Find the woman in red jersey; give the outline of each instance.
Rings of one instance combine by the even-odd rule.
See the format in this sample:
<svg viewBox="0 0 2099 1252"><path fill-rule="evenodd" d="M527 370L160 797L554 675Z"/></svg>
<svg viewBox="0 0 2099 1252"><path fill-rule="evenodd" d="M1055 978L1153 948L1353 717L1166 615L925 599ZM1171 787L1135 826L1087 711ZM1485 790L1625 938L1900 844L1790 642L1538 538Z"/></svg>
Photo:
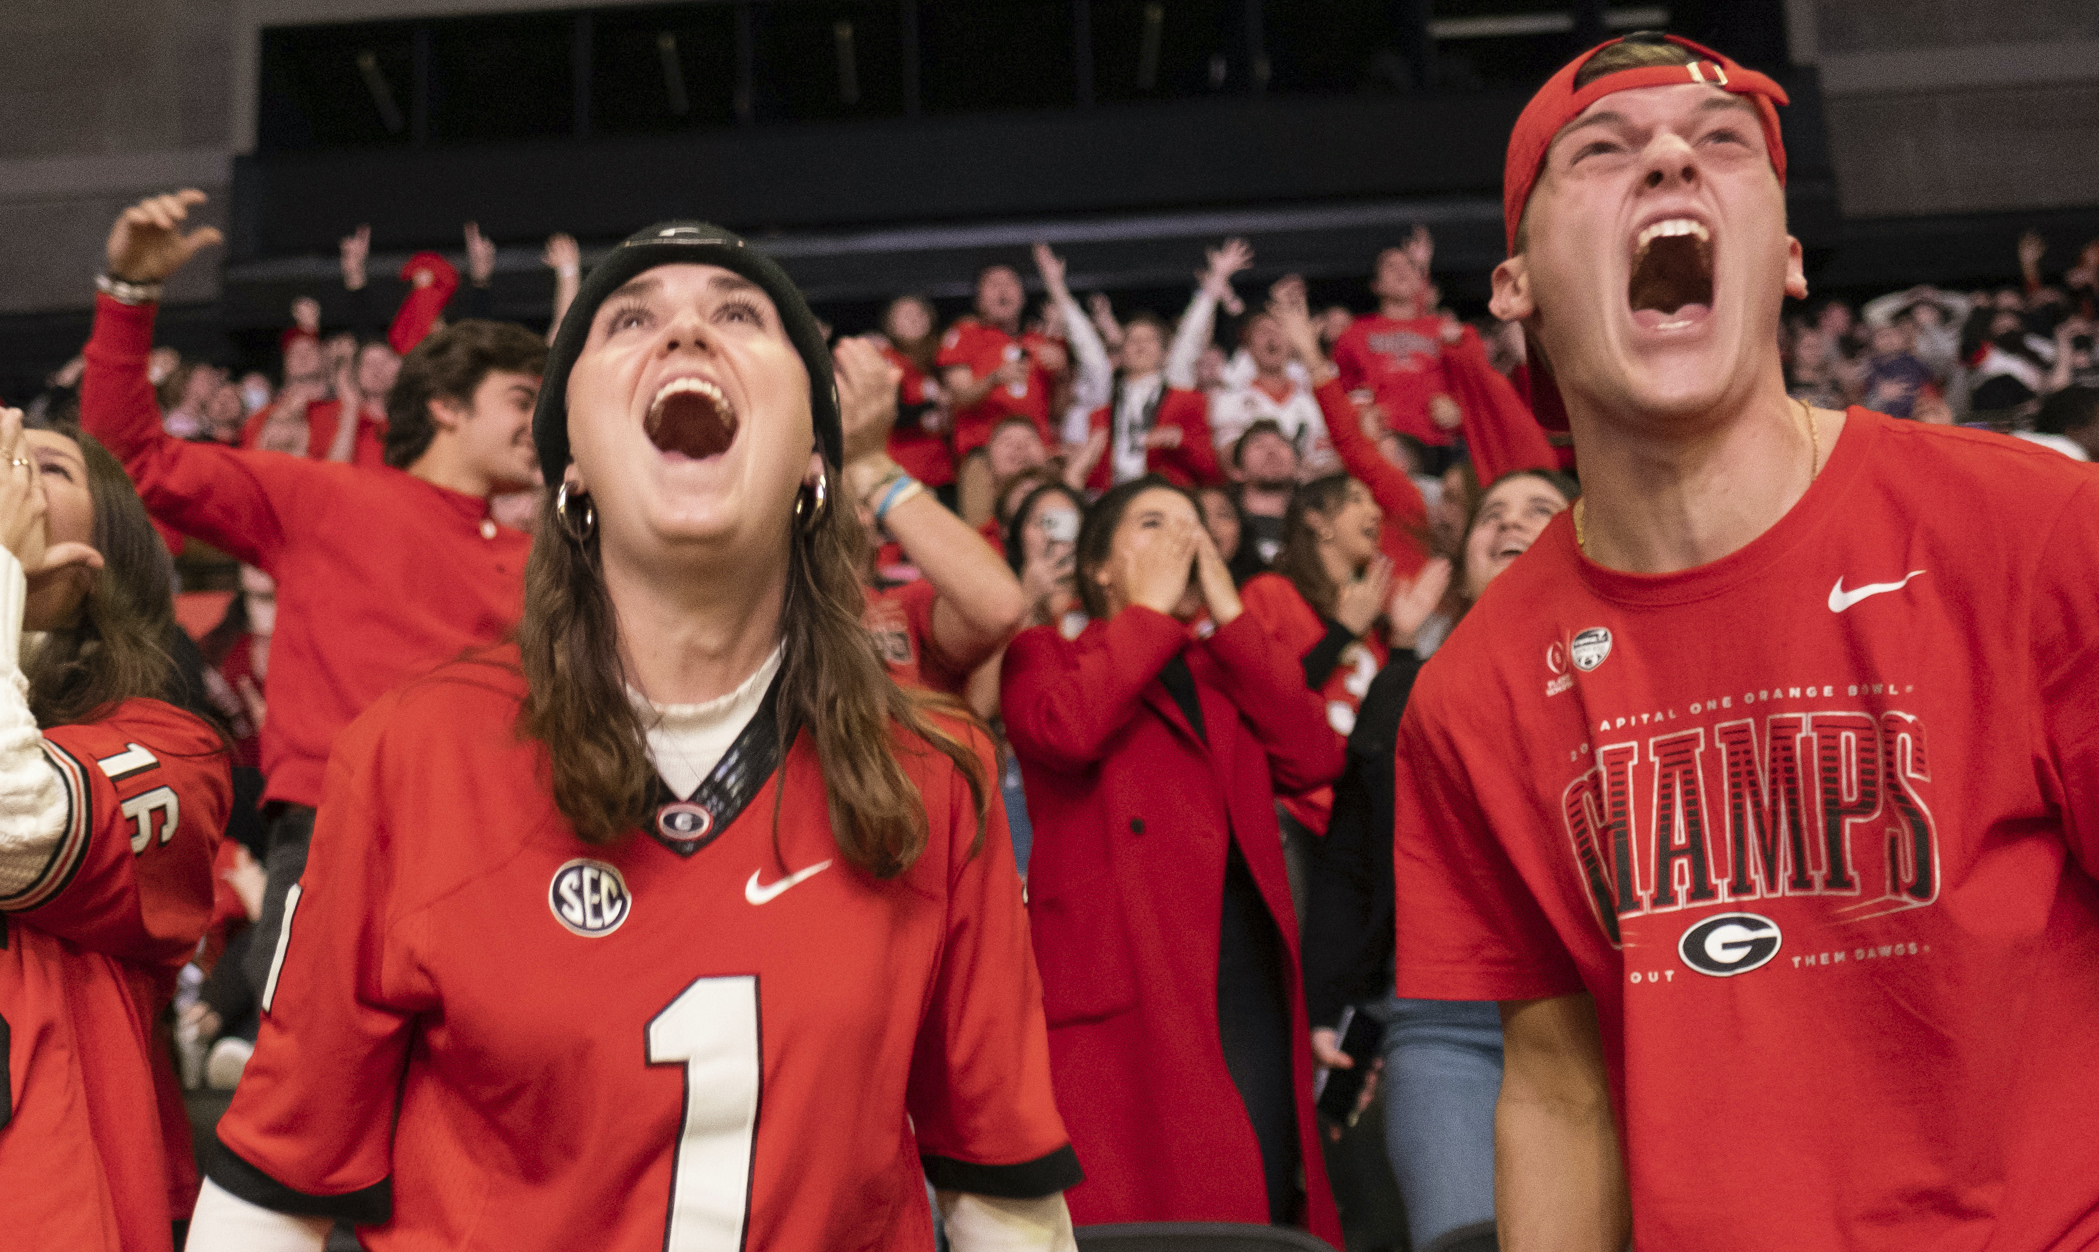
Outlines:
<svg viewBox="0 0 2099 1252"><path fill-rule="evenodd" d="M1340 1236L1311 1112L1312 1067L1299 980L1297 934L1275 813L1275 795L1321 787L1340 771L1343 750L1296 663L1244 609L1191 496L1157 477L1114 487L1085 515L1076 544L1078 588L1094 621L1074 640L1047 626L1025 631L1007 648L1002 700L1008 734L1021 764L1036 835L1030 862L1031 917L1044 972L1044 998L1061 1107L1090 1174L1070 1197L1079 1222L1220 1221L1299 1223L1337 1244Z"/></svg>
<svg viewBox="0 0 2099 1252"><path fill-rule="evenodd" d="M218 734L195 716L162 702L175 670L166 648L175 628L166 553L121 468L107 450L76 431L23 431L18 410L0 411L0 771L0 1134L0 1194L6 1194L6 1246L135 1252L170 1247L171 1220L186 1219L197 1187L183 1114L158 1019L213 909L213 848L230 804L229 762ZM24 630L42 634L24 657Z"/></svg>
<svg viewBox="0 0 2099 1252"><path fill-rule="evenodd" d="M257 1050L224 1121L197 1227L205 1248L319 1247L329 1217L350 1219L373 1251L461 1246L630 1250L920 1248L932 1241L923 1180L933 1180L957 1248L1073 1246L1061 1192L1080 1176L1050 1092L1047 1047L1020 891L983 737L891 680L861 624L860 528L840 488L844 445L830 349L785 272L720 227L677 221L633 235L591 273L556 338L533 432L547 481L563 484L540 515L518 645L439 670L382 701L338 742L313 849L271 976Z"/></svg>

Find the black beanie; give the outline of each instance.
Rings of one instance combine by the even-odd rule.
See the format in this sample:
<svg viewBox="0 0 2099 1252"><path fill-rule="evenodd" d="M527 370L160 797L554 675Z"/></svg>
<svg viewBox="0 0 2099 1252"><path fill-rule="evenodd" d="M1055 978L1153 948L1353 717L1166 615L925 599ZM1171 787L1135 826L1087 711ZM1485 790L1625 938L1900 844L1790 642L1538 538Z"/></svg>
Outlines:
<svg viewBox="0 0 2099 1252"><path fill-rule="evenodd" d="M598 307L614 291L644 271L660 265L680 263L715 265L741 275L761 287L773 301L789 338L803 360L809 377L812 421L824 460L834 468L842 465L842 428L831 355L822 329L793 282L773 260L751 248L735 233L704 222L674 221L653 225L627 238L591 271L566 313L551 346L533 421L533 434L546 484L559 485L570 460L565 394L571 369L585 344Z"/></svg>

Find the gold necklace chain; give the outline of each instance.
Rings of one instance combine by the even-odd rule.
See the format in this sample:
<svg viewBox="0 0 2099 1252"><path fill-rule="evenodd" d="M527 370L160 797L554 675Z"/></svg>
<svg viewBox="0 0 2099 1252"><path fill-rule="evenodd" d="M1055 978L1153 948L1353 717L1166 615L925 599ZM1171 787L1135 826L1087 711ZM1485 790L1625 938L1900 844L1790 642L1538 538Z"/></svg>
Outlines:
<svg viewBox="0 0 2099 1252"><path fill-rule="evenodd" d="M1812 411L1803 401L1796 397L1791 397L1801 410L1811 440L1811 465L1810 482L1818 477L1822 462L1819 440L1819 428ZM1584 509L1585 498L1577 498L1571 509L1572 521L1578 548L1586 554L1585 522Z"/></svg>

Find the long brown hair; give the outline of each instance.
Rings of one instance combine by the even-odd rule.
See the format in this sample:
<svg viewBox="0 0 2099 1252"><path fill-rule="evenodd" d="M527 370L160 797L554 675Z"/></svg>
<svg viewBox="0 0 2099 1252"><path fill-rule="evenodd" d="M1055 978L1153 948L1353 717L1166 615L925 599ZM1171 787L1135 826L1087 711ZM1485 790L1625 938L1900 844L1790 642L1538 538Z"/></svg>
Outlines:
<svg viewBox="0 0 2099 1252"><path fill-rule="evenodd" d="M96 440L68 423L54 423L49 429L74 441L80 450L92 504L91 545L104 557L70 625L50 631L25 660L29 706L40 728L92 722L126 700L137 697L168 699L175 668L168 646L176 626L172 598L171 561L121 463Z"/></svg>
<svg viewBox="0 0 2099 1252"><path fill-rule="evenodd" d="M794 523L781 623L784 645L777 710L782 762L799 735L808 731L822 772L833 834L845 858L880 878L896 877L912 865L928 844L929 828L923 797L897 758L896 725L949 758L970 786L978 824L972 854L983 840L990 804L989 780L971 744L941 728L928 714L934 708L961 710L952 700L899 687L890 676L862 623L866 595L857 572L866 535L857 518L836 503L844 497L838 477L827 470L828 505L807 529ZM529 692L520 715L519 732L547 745L554 802L582 840L602 846L618 842L644 822L653 771L640 713L631 702L614 609L604 585L595 536L579 542L565 529L548 492L526 570L525 612L518 635Z"/></svg>
<svg viewBox="0 0 2099 1252"><path fill-rule="evenodd" d="M1307 513L1329 516L1345 505L1351 477L1344 473L1334 473L1301 485L1293 494L1285 513L1282 544L1269 569L1287 578L1309 604L1322 615L1331 617L1338 602L1339 588L1327 570L1319 551L1317 530Z"/></svg>

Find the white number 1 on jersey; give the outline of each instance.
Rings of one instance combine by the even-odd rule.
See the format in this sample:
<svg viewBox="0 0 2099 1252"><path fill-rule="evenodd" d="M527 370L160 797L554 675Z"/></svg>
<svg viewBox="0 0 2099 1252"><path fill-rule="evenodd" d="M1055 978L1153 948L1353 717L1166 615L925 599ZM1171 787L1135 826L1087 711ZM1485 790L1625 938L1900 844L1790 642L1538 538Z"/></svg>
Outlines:
<svg viewBox="0 0 2099 1252"><path fill-rule="evenodd" d="M762 1076L756 975L698 978L650 1021L647 1031L647 1058L651 1065L679 1064L684 1067L684 1109L681 1138L675 1150L665 1252L735 1252L744 1246L750 1196L754 1138Z"/></svg>

